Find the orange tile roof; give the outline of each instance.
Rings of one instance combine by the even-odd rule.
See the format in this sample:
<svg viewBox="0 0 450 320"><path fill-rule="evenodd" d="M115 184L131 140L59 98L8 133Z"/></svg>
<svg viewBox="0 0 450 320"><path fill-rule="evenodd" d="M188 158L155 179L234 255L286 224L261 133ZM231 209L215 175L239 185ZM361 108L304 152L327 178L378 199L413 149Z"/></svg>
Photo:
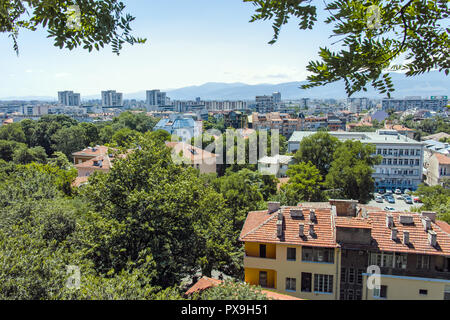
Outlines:
<svg viewBox="0 0 450 320"><path fill-rule="evenodd" d="M291 217L290 210L297 207L282 207L281 211L283 215L284 225L284 235L281 239L277 237L277 227L278 213L276 212L269 214L265 211L262 211L257 214L249 215L247 218L240 236L240 241L251 242L260 242L282 244L302 245L307 246L332 247L337 247L337 243L334 240L333 230L331 220L330 209L315 209L316 220L314 226L315 235L311 236L309 232L309 225L311 222L309 216L309 210L304 210L304 217L300 219ZM305 237L299 238L299 223L303 223ZM253 227L248 227L248 223ZM304 207L302 209L310 209ZM258 224L261 220L263 222Z"/></svg>
<svg viewBox="0 0 450 320"><path fill-rule="evenodd" d="M386 212L373 212L368 214L372 223L372 237L375 241L375 246L382 251L389 251L420 254L437 255L450 255L450 235L446 233L439 227L435 223L431 223L432 228L437 234L437 247L432 247L428 242L428 236L423 227L420 214L410 214L413 218L414 223L410 225L404 225L399 222L399 217L405 213L390 213L394 218L394 226L398 231L398 237L399 241L395 241L391 239L391 230L386 225ZM404 230L409 232L410 245L405 245L402 240Z"/></svg>
<svg viewBox="0 0 450 320"><path fill-rule="evenodd" d="M90 168L100 170L110 170L112 166L111 160L109 156L107 155L101 155L94 158L88 160L80 164L75 164L75 168L79 169L84 168ZM102 161L102 167L96 166L95 167L94 162L99 162L97 161Z"/></svg>
<svg viewBox="0 0 450 320"><path fill-rule="evenodd" d="M84 176L80 177L77 177L72 184L73 187L78 187L88 182L88 178L90 177Z"/></svg>
<svg viewBox="0 0 450 320"><path fill-rule="evenodd" d="M167 146L174 149L174 150L178 155L181 151L183 157L190 160L194 163L201 163L206 159L210 159L215 158L218 156L217 155L209 152L197 147L191 145L184 142L166 142ZM191 150L195 150L195 154L192 153Z"/></svg>
<svg viewBox="0 0 450 320"><path fill-rule="evenodd" d="M269 214L267 210L250 212L247 217L240 235L240 241L266 243L287 244L307 246L336 247L340 245L334 240L335 227L347 227L370 229L373 241L369 248L375 251L385 251L434 255L450 255L450 226L443 221L431 222L431 229L437 233L437 245L433 248L428 241L428 234L423 227L421 214L416 213L410 214L399 212L388 213L394 217L394 226L398 231L397 241L391 240L391 229L386 226L386 218L387 212L378 210L368 210L366 218L333 216L331 206L326 207L326 203L319 203L315 206L303 203L298 207L282 207L281 211L283 215L283 228L284 234L282 238L277 238L277 228L278 212ZM315 208L317 221L314 225L316 236L311 237L309 233L309 226L310 222L309 213L309 208ZM290 211L294 208L303 208L303 218L291 218ZM400 215L410 215L415 223L409 225L400 223ZM409 231L409 244L405 245L402 240L404 231ZM299 223L303 223L305 237L299 237Z"/></svg>
<svg viewBox="0 0 450 320"><path fill-rule="evenodd" d="M203 291L212 287L213 287L217 286L223 282L222 280L215 279L204 276L193 285L190 289L186 291L185 295L190 295L194 293ZM304 299L297 298L292 296L281 294L267 290L261 290L262 294L263 293L269 298L277 300L302 300Z"/></svg>
<svg viewBox="0 0 450 320"><path fill-rule="evenodd" d="M353 228L368 229L372 229L372 226L370 220L358 217L349 217L337 216L333 219L335 219L335 223L336 227Z"/></svg>
<svg viewBox="0 0 450 320"><path fill-rule="evenodd" d="M438 161L439 164L450 164L450 157L443 154L437 153L434 154L434 155Z"/></svg>

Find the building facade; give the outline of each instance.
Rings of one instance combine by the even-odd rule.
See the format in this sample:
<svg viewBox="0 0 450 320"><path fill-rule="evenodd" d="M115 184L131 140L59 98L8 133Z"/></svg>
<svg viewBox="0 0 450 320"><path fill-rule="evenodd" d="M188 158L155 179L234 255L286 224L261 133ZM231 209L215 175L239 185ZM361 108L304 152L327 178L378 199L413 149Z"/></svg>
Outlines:
<svg viewBox="0 0 450 320"><path fill-rule="evenodd" d="M371 211L358 205L355 201L339 200L330 200L330 203L306 203L293 207L280 207L278 203L269 203L268 210L249 212L240 236L245 248L244 265L246 282L303 299L328 300L417 299L450 300L450 235L448 231L449 225L435 219L435 213L425 212L418 214L388 213L381 211ZM368 285L368 277L373 276L369 271L375 267L380 278L380 285L372 290Z"/></svg>
<svg viewBox="0 0 450 320"><path fill-rule="evenodd" d="M376 189L405 189L416 190L418 186L422 183L424 158L424 143L416 141L404 136L393 130L378 130L375 132L329 132L330 135L334 136L342 141L349 140L358 140L364 143L376 145L376 155L382 156L382 162L374 167L375 172L373 174ZM305 132L295 132L288 141L288 153L294 153L299 149L302 139L316 133L304 131Z"/></svg>
<svg viewBox="0 0 450 320"><path fill-rule="evenodd" d="M102 107L107 107L105 108L112 107L119 107L123 106L123 94L119 93L114 90L110 90L108 91L103 91L101 92L102 100Z"/></svg>
<svg viewBox="0 0 450 320"><path fill-rule="evenodd" d="M72 91L61 91L59 92L58 93L58 103L63 106L81 106L81 97L79 93L75 93Z"/></svg>

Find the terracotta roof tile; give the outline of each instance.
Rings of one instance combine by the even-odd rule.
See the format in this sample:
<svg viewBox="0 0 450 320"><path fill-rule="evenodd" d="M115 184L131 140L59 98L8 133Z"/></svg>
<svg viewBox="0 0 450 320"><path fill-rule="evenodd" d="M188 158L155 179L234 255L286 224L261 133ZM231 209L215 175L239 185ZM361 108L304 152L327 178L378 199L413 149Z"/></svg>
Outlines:
<svg viewBox="0 0 450 320"><path fill-rule="evenodd" d="M354 228L367 229L372 229L372 227L371 223L369 219L367 219L356 217L346 217L338 216L336 217L335 218L335 223L336 227Z"/></svg>
<svg viewBox="0 0 450 320"><path fill-rule="evenodd" d="M438 161L439 164L450 164L450 157L440 153L435 153L434 156Z"/></svg>

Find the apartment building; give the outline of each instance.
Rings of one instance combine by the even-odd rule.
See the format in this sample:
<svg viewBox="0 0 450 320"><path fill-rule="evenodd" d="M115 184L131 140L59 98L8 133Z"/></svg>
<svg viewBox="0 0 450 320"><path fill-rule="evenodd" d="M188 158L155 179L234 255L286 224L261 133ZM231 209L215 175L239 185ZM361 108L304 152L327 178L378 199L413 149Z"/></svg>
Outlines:
<svg viewBox="0 0 450 320"><path fill-rule="evenodd" d="M376 154L382 156L382 163L373 167L375 171L373 174L376 189L405 189L416 190L419 185L422 181L424 158L424 143L416 141L400 134L394 130L380 130L373 132L330 132L328 133L342 141L349 140L356 140L375 145L376 149ZM298 131L293 134L288 142L288 153L294 153L299 149L301 141L306 137L313 135L316 132Z"/></svg>
<svg viewBox="0 0 450 320"><path fill-rule="evenodd" d="M79 93L75 93L72 91L62 91L58 92L58 103L63 106L80 106L81 104L81 98Z"/></svg>
<svg viewBox="0 0 450 320"><path fill-rule="evenodd" d="M152 107L165 106L167 103L167 94L164 92L159 91L161 90L149 90L147 91L146 92L146 104L148 107Z"/></svg>
<svg viewBox="0 0 450 320"><path fill-rule="evenodd" d="M256 111L259 113L267 113L272 112L276 110L276 104L274 101L274 97L273 95L271 96L266 95L262 96L256 96L255 100L256 102Z"/></svg>
<svg viewBox="0 0 450 320"><path fill-rule="evenodd" d="M106 108L115 107L119 107L123 106L123 94L119 93L114 90L110 90L106 91L102 91L101 93L102 101L102 107Z"/></svg>
<svg viewBox="0 0 450 320"><path fill-rule="evenodd" d="M423 99L419 96L413 96L411 97L406 97L403 99L382 99L382 110L386 111L387 110L401 111L405 111L409 109L423 109L435 111L440 111L444 110L448 103L448 96L433 96L428 99L427 98Z"/></svg>
<svg viewBox="0 0 450 320"><path fill-rule="evenodd" d="M295 131L302 130L304 123L303 118L292 119L289 114L276 112L267 113L263 114L255 112L250 116L250 121L252 129L259 130L279 130L280 134L286 137L290 137Z"/></svg>
<svg viewBox="0 0 450 320"><path fill-rule="evenodd" d="M242 129L247 128L248 124L248 117L246 114L239 111L231 111L231 112L224 114L224 122L225 128L227 128L231 127L237 129Z"/></svg>
<svg viewBox="0 0 450 320"><path fill-rule="evenodd" d="M425 212L420 214L388 213L383 211L371 210L351 200L330 200L329 203L302 203L294 207L280 207L279 203L269 203L268 210L249 212L240 235L240 241L244 242L245 252L244 261L245 281L283 294L287 294L303 299L326 300L423 299L450 300L450 226L444 222L436 220L435 213ZM377 265L379 272L380 286L371 289L367 284L368 277L373 276L369 271Z"/></svg>
<svg viewBox="0 0 450 320"><path fill-rule="evenodd" d="M446 179L450 183L450 155L446 155L439 153L435 153L429 158L428 163L426 177L426 183L430 186L440 185L443 186Z"/></svg>

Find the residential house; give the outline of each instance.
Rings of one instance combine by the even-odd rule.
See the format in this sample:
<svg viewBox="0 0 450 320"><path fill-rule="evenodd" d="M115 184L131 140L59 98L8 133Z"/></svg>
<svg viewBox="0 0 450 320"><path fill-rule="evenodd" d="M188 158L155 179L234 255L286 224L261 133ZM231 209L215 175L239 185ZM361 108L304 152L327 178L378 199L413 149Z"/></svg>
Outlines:
<svg viewBox="0 0 450 320"><path fill-rule="evenodd" d="M293 157L284 155L277 155L270 157L266 156L258 160L258 170L261 174L266 175L273 175L278 178L282 178L286 177L286 171L288 170L288 166L293 163Z"/></svg>
<svg viewBox="0 0 450 320"><path fill-rule="evenodd" d="M184 142L166 142L166 145L173 149L172 155L175 163L182 163L187 164L201 171L199 173L216 173L217 167L217 155L201 149Z"/></svg>
<svg viewBox="0 0 450 320"><path fill-rule="evenodd" d="M327 203L306 203L291 207L282 207L276 202L269 203L268 210L249 212L240 235L240 241L244 242L245 251L244 262L245 281L250 284L264 287L282 294L288 294L300 298L318 300L397 300L401 299L420 300L450 300L450 226L444 222L436 220L436 214L431 212L409 214L401 213L387 213L378 209L371 211L358 205L354 200L331 200ZM368 278L375 276L370 272L372 268L379 271L380 286L372 288L368 285Z"/></svg>
<svg viewBox="0 0 450 320"><path fill-rule="evenodd" d="M428 162L427 172L426 179L426 183L430 186L439 185L443 185L446 178L450 183L450 155L446 155L439 153L434 153L430 158Z"/></svg>

